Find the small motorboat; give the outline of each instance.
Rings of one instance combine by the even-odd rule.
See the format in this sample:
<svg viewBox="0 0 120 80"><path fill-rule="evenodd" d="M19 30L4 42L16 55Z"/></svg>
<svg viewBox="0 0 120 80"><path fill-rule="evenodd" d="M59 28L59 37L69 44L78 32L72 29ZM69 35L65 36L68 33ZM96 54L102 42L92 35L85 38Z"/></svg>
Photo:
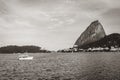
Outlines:
<svg viewBox="0 0 120 80"><path fill-rule="evenodd" d="M33 56L25 55L20 55L18 59L21 60L33 60Z"/></svg>

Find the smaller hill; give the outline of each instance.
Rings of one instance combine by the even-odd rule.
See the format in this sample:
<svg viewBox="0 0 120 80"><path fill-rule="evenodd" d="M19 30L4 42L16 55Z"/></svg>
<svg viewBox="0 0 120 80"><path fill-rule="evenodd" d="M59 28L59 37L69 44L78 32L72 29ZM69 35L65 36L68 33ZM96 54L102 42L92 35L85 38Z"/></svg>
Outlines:
<svg viewBox="0 0 120 80"><path fill-rule="evenodd" d="M43 52L41 53L51 52L49 51L41 48L41 47L30 45L23 46L9 45L10 46L6 46L0 47L0 53L40 53Z"/></svg>

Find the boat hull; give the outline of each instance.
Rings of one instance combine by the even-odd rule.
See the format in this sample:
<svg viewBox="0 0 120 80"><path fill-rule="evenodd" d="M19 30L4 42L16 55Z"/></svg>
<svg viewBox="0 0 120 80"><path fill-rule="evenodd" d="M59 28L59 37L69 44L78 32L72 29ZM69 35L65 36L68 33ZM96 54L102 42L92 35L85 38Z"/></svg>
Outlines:
<svg viewBox="0 0 120 80"><path fill-rule="evenodd" d="M27 57L25 58L19 58L19 60L33 60L33 57Z"/></svg>

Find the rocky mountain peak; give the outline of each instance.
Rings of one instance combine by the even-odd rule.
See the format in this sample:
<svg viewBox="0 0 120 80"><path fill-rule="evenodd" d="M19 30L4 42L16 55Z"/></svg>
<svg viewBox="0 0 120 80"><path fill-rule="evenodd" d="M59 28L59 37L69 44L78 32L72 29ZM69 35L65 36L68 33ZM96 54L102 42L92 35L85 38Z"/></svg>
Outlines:
<svg viewBox="0 0 120 80"><path fill-rule="evenodd" d="M91 23L92 24L96 24L100 23L99 20L96 20Z"/></svg>
<svg viewBox="0 0 120 80"><path fill-rule="evenodd" d="M74 45L79 46L80 47L85 45L99 40L105 37L106 35L103 27L101 23L97 20L95 21L93 21L87 28L80 36L77 40Z"/></svg>

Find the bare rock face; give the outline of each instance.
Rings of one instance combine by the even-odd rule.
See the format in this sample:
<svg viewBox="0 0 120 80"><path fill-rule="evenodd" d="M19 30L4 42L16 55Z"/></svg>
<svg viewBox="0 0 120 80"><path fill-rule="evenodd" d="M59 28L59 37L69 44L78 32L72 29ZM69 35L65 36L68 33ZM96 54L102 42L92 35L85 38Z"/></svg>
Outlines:
<svg viewBox="0 0 120 80"><path fill-rule="evenodd" d="M75 43L74 45L80 47L91 43L99 40L105 37L106 35L102 25L101 24L97 19L96 21L92 22L88 27L81 35Z"/></svg>

